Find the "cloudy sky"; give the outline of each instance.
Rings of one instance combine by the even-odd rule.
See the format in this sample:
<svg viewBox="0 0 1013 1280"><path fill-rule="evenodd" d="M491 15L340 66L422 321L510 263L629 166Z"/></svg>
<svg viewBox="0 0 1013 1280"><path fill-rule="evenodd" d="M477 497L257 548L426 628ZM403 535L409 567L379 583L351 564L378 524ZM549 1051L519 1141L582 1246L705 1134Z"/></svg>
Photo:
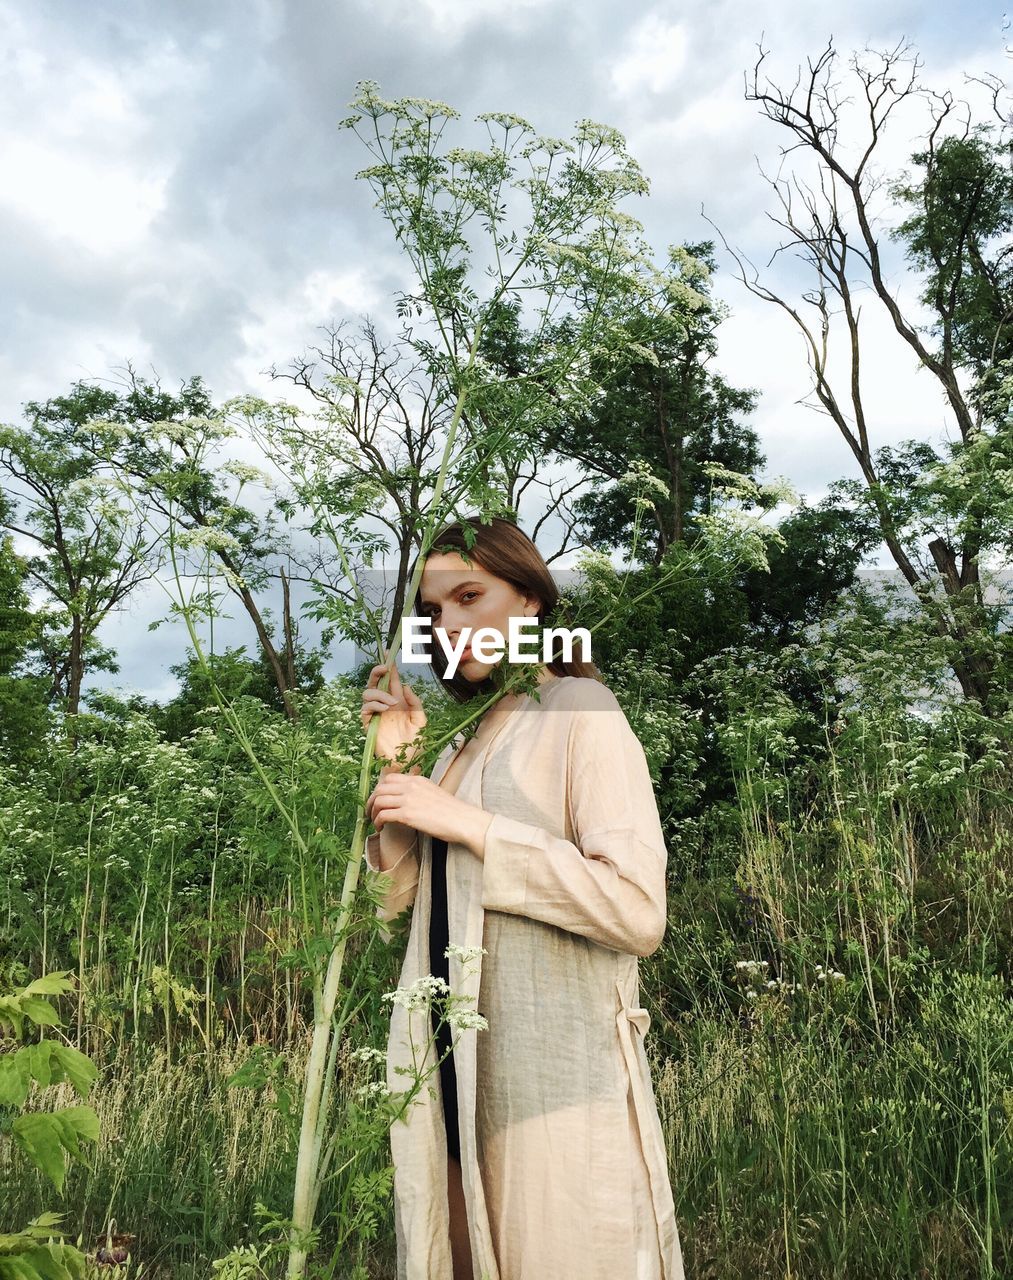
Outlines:
<svg viewBox="0 0 1013 1280"><path fill-rule="evenodd" d="M850 53L911 42L923 61L922 83L966 95L965 73L1008 75L1010 37L997 4L854 0L849 4L706 0L633 5L596 0L299 0L176 0L172 3L42 0L0 4L4 33L0 136L5 181L0 192L0 270L2 274L0 420L20 422L23 401L65 393L77 379L112 380L127 361L171 388L199 373L219 399L246 391L284 393L265 373L303 351L324 323L369 313L383 326L392 321L392 296L406 278L387 227L355 171L369 161L355 136L337 129L360 80L375 79L386 97L412 95L445 100L462 112L462 130L482 110L522 114L544 134L567 136L584 116L617 126L652 182L651 196L634 208L659 254L671 243L714 237L708 218L761 269L779 242L772 193L757 168L774 173L786 138L742 92L762 40L768 77L784 86L833 39L845 82ZM810 388L801 340L780 312L747 293L719 241L716 292L733 311L723 327L718 367L733 383L762 393L753 422L768 457L768 470L817 500L832 479L854 472L849 453L826 420L798 403ZM951 428L939 393L884 325L870 297L863 320L871 331L866 392L877 442L944 438ZM183 653L180 637L145 629L161 606L151 592L109 625L105 637L122 655L121 685L161 696L174 687L165 667ZM903 165L926 118L914 104L893 125L883 163ZM772 286L796 297L807 281L784 254L763 275ZM896 257L890 261L901 299L910 304L917 290Z"/></svg>

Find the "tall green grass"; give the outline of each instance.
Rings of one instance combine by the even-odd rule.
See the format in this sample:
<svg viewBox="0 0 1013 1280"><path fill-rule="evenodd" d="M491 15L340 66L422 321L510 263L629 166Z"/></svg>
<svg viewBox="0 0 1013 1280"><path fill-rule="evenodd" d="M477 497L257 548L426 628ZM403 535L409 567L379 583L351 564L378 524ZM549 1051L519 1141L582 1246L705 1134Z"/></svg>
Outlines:
<svg viewBox="0 0 1013 1280"><path fill-rule="evenodd" d="M836 654L786 652L769 659L730 654L709 669L714 745L728 772L726 797L700 803L704 727L649 661L625 665L613 683L647 746L671 843L669 929L660 951L641 963L643 1000L653 1016L649 1045L689 1278L991 1279L1013 1274L1013 895L1013 810L1009 721L984 720L972 706L940 698L932 714L913 713L904 694L919 678L904 654L868 645L851 667L851 693L821 703L788 696L790 674ZM103 1135L92 1168L73 1168L61 1208L87 1242L109 1226L134 1233L148 1275L210 1278L216 1258L261 1239L257 1202L280 1214L290 1202L296 1146L285 1081L300 1079L310 1022L295 862L255 785L212 727L178 744L163 743L143 715L93 725L74 760L55 751L50 769L29 780L0 775L0 830L8 891L0 912L0 963L13 979L63 967L80 976L82 992L68 1010L71 1034L102 1068L93 1096ZM243 709L277 783L302 812L338 829L342 792L355 793L359 687L352 681L330 685L294 728L251 705ZM322 1258L341 1256L333 1275L393 1276L393 1224L385 1134L362 1109L322 1204ZM387 950L352 938L348 970L358 984L350 1044L383 1046L389 1013L380 995L397 983L401 934ZM53 1204L51 1193L0 1144L0 1223L12 1225ZM348 1100L370 1075L345 1046L338 1066L339 1090Z"/></svg>

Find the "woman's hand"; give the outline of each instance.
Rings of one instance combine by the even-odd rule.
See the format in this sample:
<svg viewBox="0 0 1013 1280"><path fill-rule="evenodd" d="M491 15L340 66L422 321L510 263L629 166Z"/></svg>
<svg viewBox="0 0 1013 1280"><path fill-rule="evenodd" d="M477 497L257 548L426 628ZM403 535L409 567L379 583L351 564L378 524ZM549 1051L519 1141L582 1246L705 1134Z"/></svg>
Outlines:
<svg viewBox="0 0 1013 1280"><path fill-rule="evenodd" d="M361 718L364 730L368 730L373 715L380 715L380 720L374 747L376 756L394 763L401 745L413 742L428 721L421 701L410 686L402 683L396 662L390 661L390 651L386 650L387 661L372 667L362 698ZM377 684L389 667L391 672L389 691L380 690Z"/></svg>
<svg viewBox="0 0 1013 1280"><path fill-rule="evenodd" d="M494 816L478 806L467 803L417 772L403 773L383 768L376 786L366 801L366 813L378 831L387 823L398 823L447 841L463 844L480 860L484 859L485 833Z"/></svg>

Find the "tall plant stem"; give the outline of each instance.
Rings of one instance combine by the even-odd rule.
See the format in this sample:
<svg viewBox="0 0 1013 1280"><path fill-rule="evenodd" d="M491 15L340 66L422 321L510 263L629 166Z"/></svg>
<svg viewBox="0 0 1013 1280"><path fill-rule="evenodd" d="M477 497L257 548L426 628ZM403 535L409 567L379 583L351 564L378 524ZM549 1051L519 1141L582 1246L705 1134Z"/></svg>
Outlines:
<svg viewBox="0 0 1013 1280"><path fill-rule="evenodd" d="M333 1027L333 1015L341 980L347 933L346 929L359 878L366 838L365 813L380 717L373 718L367 731L359 777L357 817L340 900L335 942L329 957L322 983L314 977L314 1026L305 1079L303 1105L293 1201L291 1240L287 1275L289 1280L299 1280L304 1275L308 1253L307 1242L312 1228L319 1188L318 1178L327 1117L321 1104ZM433 516L439 508L449 464L464 407L468 375L474 363L482 330L482 323L478 323L470 346L463 384L459 388L423 537L423 554L428 548ZM405 609L412 608L424 565L424 554L419 556L406 594ZM399 648L405 615L400 617L391 652ZM389 684L390 672L382 679Z"/></svg>

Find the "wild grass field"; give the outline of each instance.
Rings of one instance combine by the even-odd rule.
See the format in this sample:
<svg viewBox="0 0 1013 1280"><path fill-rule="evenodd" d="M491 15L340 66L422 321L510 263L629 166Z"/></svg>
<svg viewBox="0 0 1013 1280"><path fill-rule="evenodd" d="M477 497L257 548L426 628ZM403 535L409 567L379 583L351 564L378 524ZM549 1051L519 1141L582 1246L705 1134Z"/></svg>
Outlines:
<svg viewBox="0 0 1013 1280"><path fill-rule="evenodd" d="M660 670L626 661L612 683L646 744L671 838L669 927L661 949L641 963L651 1057L690 1276L962 1276L1003 1270L1010 1254L1013 1021L1009 1018L1013 854L1007 726L968 713L960 702L906 709L902 646L854 655L852 689L825 724L791 701L785 686L843 650L841 634L750 668L741 652L711 667L717 755L733 786L726 801L699 804L701 721ZM51 741L27 770L4 769L1 828L7 869L3 924L4 985L10 990L44 970L70 973L76 989L61 1000L63 1035L95 1060L99 1142L71 1166L62 1196L9 1143L0 1148L0 1216L13 1228L56 1204L87 1249L112 1229L135 1236L130 1274L185 1277L274 1274L275 1256L255 1257L281 1232L256 1207L285 1220L294 1171L299 1089L311 1030L302 955L299 868L250 771L228 742L213 711L174 742L144 712L110 701L84 719L74 753ZM348 981L355 1001L334 1066L343 1136L320 1202L317 1264L333 1275L393 1276L392 1213L384 1118L371 1112L368 1086L378 1069L354 1050L385 1045L386 1008L379 996L396 985L401 932L387 944L365 930L352 944ZM251 700L237 702L274 783L308 823L337 828L356 770L359 690L353 679L331 682L305 702L298 726ZM46 1105L71 1101L64 1083Z"/></svg>

